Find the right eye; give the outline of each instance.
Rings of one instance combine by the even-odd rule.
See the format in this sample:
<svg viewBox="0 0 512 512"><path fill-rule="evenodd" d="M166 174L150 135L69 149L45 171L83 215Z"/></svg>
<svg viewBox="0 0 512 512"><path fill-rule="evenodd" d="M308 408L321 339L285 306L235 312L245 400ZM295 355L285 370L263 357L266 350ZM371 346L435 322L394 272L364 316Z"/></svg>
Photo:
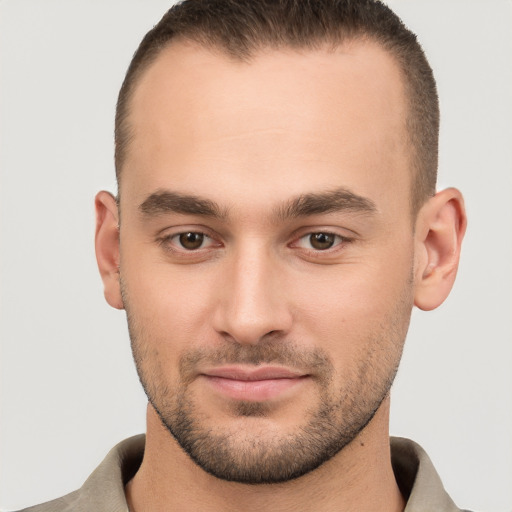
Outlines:
<svg viewBox="0 0 512 512"><path fill-rule="evenodd" d="M297 246L306 249L318 251L325 251L336 247L346 241L346 238L333 233L322 231L310 233L300 238L297 243Z"/></svg>
<svg viewBox="0 0 512 512"><path fill-rule="evenodd" d="M183 249L187 251L193 251L206 248L214 244L214 241L208 236L200 232L190 231L186 232L175 234L165 238L164 242L170 243L174 248Z"/></svg>

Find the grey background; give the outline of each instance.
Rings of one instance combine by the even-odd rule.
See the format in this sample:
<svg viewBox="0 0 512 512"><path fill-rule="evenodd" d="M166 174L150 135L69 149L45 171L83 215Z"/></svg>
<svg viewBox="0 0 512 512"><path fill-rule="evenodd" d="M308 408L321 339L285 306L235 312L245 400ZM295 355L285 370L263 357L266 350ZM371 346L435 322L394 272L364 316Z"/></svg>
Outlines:
<svg viewBox="0 0 512 512"><path fill-rule="evenodd" d="M104 301L93 250L93 196L101 188L115 190L113 163L113 120L116 95L131 56L144 33L160 18L171 2L159 0L5 0L0 3L0 167L1 291L0 300L0 508L8 510L51 499L77 488L117 441L144 430L145 401L132 363L124 314L109 308ZM421 39L436 74L440 92L442 114L440 188L455 185L465 194L470 222L458 279L452 295L440 309L429 313L415 311L401 370L393 392L391 433L413 438L427 449L457 505L481 511L512 511L512 2L505 0L397 0L389 2Z"/></svg>

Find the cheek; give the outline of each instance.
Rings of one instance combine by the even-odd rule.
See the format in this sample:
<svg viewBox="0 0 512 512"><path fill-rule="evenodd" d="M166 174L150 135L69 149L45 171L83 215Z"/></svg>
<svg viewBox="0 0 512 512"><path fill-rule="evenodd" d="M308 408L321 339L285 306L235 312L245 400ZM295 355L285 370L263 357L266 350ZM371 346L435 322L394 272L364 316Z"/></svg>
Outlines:
<svg viewBox="0 0 512 512"><path fill-rule="evenodd" d="M178 286L170 287L157 282L152 284L151 280L147 280L139 286L132 287L130 292L131 304L134 309L140 322L144 322L145 326L156 334L161 333L161 337L171 337L175 339L185 335L198 324L200 297L195 293L185 293ZM133 300L136 293L138 298Z"/></svg>
<svg viewBox="0 0 512 512"><path fill-rule="evenodd" d="M391 345L400 345L404 341L409 321L413 298L410 276L411 260L405 259L400 265L387 266L381 262L372 266L360 264L347 268L340 267L333 269L332 275L309 282L303 278L301 286L296 286L292 294L297 298L296 311L302 338L312 334L318 343L331 353L335 359L348 367L356 359L364 357L364 351L383 350Z"/></svg>
<svg viewBox="0 0 512 512"><path fill-rule="evenodd" d="M175 280L170 280L168 274L155 272L145 273L139 265L138 271L132 274L126 270L122 274L124 285L125 305L129 320L130 337L139 374L147 391L153 396L169 394L164 390L175 389L180 383L179 369L180 357L194 346L197 341L205 338L197 327L202 324L198 319L197 302L198 296L192 293L181 292ZM188 286L184 290L191 290Z"/></svg>
<svg viewBox="0 0 512 512"><path fill-rule="evenodd" d="M207 320L211 314L212 283L208 283L208 277L198 269L192 275L188 266L172 265L153 255L139 254L127 248L125 254L131 255L122 260L121 275L128 308L133 321L134 327L146 343L158 350L160 357L174 358L207 337Z"/></svg>

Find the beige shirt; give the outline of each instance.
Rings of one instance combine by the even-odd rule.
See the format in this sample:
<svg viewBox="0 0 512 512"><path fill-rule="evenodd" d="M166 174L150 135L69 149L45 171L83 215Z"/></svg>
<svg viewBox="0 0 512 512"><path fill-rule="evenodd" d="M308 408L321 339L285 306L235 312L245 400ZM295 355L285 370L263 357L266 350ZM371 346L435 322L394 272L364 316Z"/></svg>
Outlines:
<svg viewBox="0 0 512 512"><path fill-rule="evenodd" d="M140 435L128 439L120 443L111 450L103 461L90 476L79 490L47 503L24 509L25 512L128 512L124 491L124 486L134 475L141 464L145 441L145 435ZM393 467L398 484L403 494L407 499L407 504L404 512L460 512L446 492L428 456L420 446L409 440L402 438L391 438L391 451Z"/></svg>

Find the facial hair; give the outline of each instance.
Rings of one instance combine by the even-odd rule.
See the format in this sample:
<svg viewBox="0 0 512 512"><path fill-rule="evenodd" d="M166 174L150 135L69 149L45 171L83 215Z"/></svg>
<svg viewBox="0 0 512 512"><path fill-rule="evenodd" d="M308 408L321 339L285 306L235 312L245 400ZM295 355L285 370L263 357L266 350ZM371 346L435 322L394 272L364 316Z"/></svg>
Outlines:
<svg viewBox="0 0 512 512"><path fill-rule="evenodd" d="M123 298L127 315L132 348L139 377L148 399L165 427L189 457L202 469L220 479L247 484L265 484L285 482L306 474L322 465L355 439L371 420L388 394L397 371L410 315L410 301L404 299L379 332L372 333L366 346L371 348L343 378L341 385L335 386L336 378L335 368L327 353L319 348L306 349L279 336L268 335L254 345L243 345L228 339L223 345L212 348L193 349L181 355L179 362L179 378L171 382L158 363L158 352L131 310L128 295L124 286ZM303 421L291 432L254 427L254 422L246 429L226 430L212 425L191 390L199 366L219 366L224 364L265 365L276 364L299 370L312 377L318 398L313 406L306 410ZM235 419L245 418L253 422L258 418L272 418L272 405L264 402L234 401L230 406L230 414Z"/></svg>

